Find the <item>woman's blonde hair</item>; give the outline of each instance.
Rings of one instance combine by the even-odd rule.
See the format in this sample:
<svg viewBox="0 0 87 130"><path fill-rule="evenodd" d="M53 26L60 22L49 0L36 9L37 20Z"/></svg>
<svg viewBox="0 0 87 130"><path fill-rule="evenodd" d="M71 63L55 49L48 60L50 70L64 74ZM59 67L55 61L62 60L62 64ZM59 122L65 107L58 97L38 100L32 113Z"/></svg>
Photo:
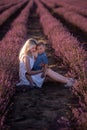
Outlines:
<svg viewBox="0 0 87 130"><path fill-rule="evenodd" d="M19 56L19 60L21 60L25 54L26 56L27 54L27 52L35 45L37 45L37 40L36 40L32 38L31 38L27 40L23 46L20 52Z"/></svg>

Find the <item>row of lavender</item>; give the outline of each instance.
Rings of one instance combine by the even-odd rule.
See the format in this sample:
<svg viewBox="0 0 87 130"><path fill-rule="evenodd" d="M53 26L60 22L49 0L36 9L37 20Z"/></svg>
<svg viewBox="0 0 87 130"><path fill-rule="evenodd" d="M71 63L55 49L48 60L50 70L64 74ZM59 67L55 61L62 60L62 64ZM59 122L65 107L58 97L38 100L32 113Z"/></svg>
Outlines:
<svg viewBox="0 0 87 130"><path fill-rule="evenodd" d="M77 6L81 7L86 8L87 1L85 0L83 0L85 1L79 0L79 3L78 0L68 0L70 1L66 0L61 0L64 2L65 2L70 5Z"/></svg>
<svg viewBox="0 0 87 130"><path fill-rule="evenodd" d="M62 8L54 9L54 13L55 12L59 15L63 17L65 20L69 22L75 26L76 26L84 32L87 33L87 18L84 17L79 14L75 13L77 12L70 11L65 8L61 7Z"/></svg>
<svg viewBox="0 0 87 130"><path fill-rule="evenodd" d="M0 14L5 10L13 6L18 4L19 3L21 2L19 1L13 1L15 2L4 5L0 6Z"/></svg>
<svg viewBox="0 0 87 130"><path fill-rule="evenodd" d="M86 92L87 86L87 76L86 72L87 66L87 55L85 51L80 47L79 46L80 43L78 42L76 38L75 38L69 33L67 29L63 27L63 26L59 21L54 18L53 17L44 7L40 2L39 0L35 0L36 3L38 7L37 12L38 13L40 17L40 21L42 25L45 35L47 35L50 41L51 43L52 41L52 45L55 50L55 54L63 59L63 64L68 65L69 69L69 72L66 74L72 77L77 79L77 81L73 88L73 93L77 95L79 98L79 102L80 106L79 109L73 108L72 111L74 114L74 118L75 116L78 120L78 122L81 126L82 122L87 122L87 113L86 109L87 101L87 95L86 97L87 91ZM84 115L83 109L85 110L85 114ZM83 98L83 102L82 100ZM78 114L78 118L77 116Z"/></svg>
<svg viewBox="0 0 87 130"><path fill-rule="evenodd" d="M0 6L4 6L8 4L9 3L16 3L17 1L21 1L19 0L14 0L16 1L12 0L0 0Z"/></svg>
<svg viewBox="0 0 87 130"><path fill-rule="evenodd" d="M62 2L55 0L55 1L57 5L62 6L69 10L74 11L80 14L87 16L87 9L85 4L86 4L87 4L87 1L85 0L85 3L82 7L80 4L80 0L79 2L79 4L77 0L75 3L78 3L78 6L70 4L69 3L65 1L60 1Z"/></svg>
<svg viewBox="0 0 87 130"><path fill-rule="evenodd" d="M80 0L79 3L78 0L74 1L73 0L74 5L73 3L72 5L72 1L65 0L61 1L57 0L52 1L54 0L41 0L42 2L53 8L56 7L63 7L69 10L69 11L73 11L84 16L87 16L87 7L86 9L87 1L85 0L84 2ZM84 3L83 5L81 4ZM75 4L76 2L77 4ZM78 4L78 6L76 5Z"/></svg>
<svg viewBox="0 0 87 130"><path fill-rule="evenodd" d="M0 80L1 78L0 83L0 129L3 125L3 124L5 117L6 112L6 108L11 98L14 93L15 89L14 88L16 80L17 82L18 76L17 78L18 72L18 54L20 49L26 38L27 34L27 25L26 27L28 19L30 10L33 4L33 1L31 0L28 5L24 9L15 21L12 23L10 31L8 31L6 35L2 41L0 43L0 57L1 55L0 62Z"/></svg>
<svg viewBox="0 0 87 130"><path fill-rule="evenodd" d="M61 2L59 2L59 6L61 6L55 9L53 9L53 13L54 12L61 16L67 21L74 25L75 26L76 26L82 30L83 32L87 33L87 24L86 26L87 22L87 18L83 16L77 12L73 9L72 10L71 5L66 6L65 7L66 3L62 2L62 5ZM53 8L53 7L55 3L56 2L52 3L54 2L50 3L49 4L49 0L47 1L41 0L42 2L48 6L48 7ZM85 13L87 12L86 8L84 12L83 13L85 16L86 14Z"/></svg>
<svg viewBox="0 0 87 130"><path fill-rule="evenodd" d="M20 3L16 5L15 6L10 8L11 9L8 9L0 15L0 26L12 15L20 8L25 4L26 4L27 1Z"/></svg>

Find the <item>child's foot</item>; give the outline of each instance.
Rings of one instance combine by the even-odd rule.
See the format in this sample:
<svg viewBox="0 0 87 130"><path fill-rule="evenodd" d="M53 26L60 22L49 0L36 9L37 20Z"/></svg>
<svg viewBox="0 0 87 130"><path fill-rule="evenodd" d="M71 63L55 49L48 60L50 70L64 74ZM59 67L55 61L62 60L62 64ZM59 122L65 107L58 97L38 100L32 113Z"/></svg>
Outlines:
<svg viewBox="0 0 87 130"><path fill-rule="evenodd" d="M76 81L72 78L69 78L69 80L65 85L65 87L72 87L75 82Z"/></svg>

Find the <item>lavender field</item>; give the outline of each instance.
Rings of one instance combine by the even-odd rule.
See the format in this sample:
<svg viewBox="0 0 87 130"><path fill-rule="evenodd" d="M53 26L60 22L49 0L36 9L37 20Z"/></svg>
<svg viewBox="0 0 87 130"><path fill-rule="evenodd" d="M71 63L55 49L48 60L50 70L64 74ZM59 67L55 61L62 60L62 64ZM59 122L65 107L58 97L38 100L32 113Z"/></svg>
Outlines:
<svg viewBox="0 0 87 130"><path fill-rule="evenodd" d="M87 1L85 0L61 0L63 1L57 0L1 0L0 3L0 130L87 130ZM30 89L24 86L17 89L15 85L19 80L19 63L18 56L21 48L27 39L32 37L36 39L45 43L47 48L46 51L49 61L49 67L62 75L72 77L77 80L77 81L71 89L67 88L67 90L62 83L55 83L57 82L47 80L43 85L42 89L35 89L37 88Z"/></svg>

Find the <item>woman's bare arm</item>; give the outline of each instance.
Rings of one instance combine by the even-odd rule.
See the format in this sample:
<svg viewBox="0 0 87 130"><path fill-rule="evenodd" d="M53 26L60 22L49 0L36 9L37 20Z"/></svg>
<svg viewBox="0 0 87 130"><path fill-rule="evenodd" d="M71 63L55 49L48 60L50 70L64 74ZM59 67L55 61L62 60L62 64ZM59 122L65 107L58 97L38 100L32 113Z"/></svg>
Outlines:
<svg viewBox="0 0 87 130"><path fill-rule="evenodd" d="M27 57L26 55L24 58L25 65L27 70L27 72L29 75L33 75L43 72L43 70L37 70L35 71L31 70L30 66L30 62L28 58Z"/></svg>

